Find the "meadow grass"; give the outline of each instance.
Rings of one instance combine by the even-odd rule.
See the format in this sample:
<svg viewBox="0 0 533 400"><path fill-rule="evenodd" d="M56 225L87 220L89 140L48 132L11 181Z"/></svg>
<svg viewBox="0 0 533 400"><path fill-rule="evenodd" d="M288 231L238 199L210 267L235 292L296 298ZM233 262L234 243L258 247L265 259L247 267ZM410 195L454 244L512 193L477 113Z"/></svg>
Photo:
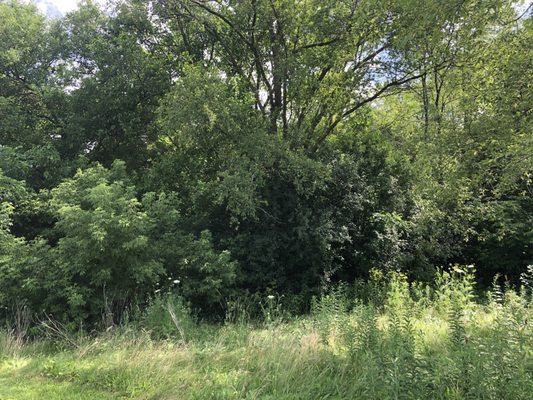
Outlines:
<svg viewBox="0 0 533 400"><path fill-rule="evenodd" d="M298 318L274 317L271 308L262 324L243 315L223 325L192 324L183 313L169 313L169 321L177 326L173 336L166 324L163 338L160 333L161 322L152 316L144 320L152 324L128 324L96 337L78 336L68 340L21 342L6 332L0 338L0 399L288 399L533 399L533 315L531 297L526 286L520 291L495 289L483 300L475 297L472 277L466 271L439 273L436 287L408 283L402 275L394 274L380 283L372 282L365 286L340 286L315 301L310 315ZM168 309L169 302L158 310Z"/></svg>

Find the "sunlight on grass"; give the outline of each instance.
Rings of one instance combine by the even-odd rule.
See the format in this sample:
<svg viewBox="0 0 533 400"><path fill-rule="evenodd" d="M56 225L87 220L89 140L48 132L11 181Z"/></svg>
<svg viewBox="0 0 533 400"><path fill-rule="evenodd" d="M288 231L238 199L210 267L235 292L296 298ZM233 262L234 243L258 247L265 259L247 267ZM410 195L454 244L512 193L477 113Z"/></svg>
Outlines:
<svg viewBox="0 0 533 400"><path fill-rule="evenodd" d="M4 353L0 367L0 399L244 399L456 399L471 398L529 400L533 389L533 324L531 298L508 291L501 300L477 303L470 294L472 289L461 276L447 277L445 292L437 288L425 298L415 298L410 295L411 286L405 279L392 277L383 287L386 293L384 305L364 303L341 292L326 296L317 302L311 315L304 318L280 321L269 320L262 324L252 322L205 328L200 325L187 332L190 341L158 339L155 335L126 326L94 338L82 338L63 351L42 351L47 347L35 342Z"/></svg>
<svg viewBox="0 0 533 400"><path fill-rule="evenodd" d="M5 400L35 400L42 399L57 400L61 399L68 400L94 400L115 399L119 397L111 392L97 390L75 382L51 380L37 373L37 370L30 359L18 359L5 360L1 365L0 370L0 399Z"/></svg>

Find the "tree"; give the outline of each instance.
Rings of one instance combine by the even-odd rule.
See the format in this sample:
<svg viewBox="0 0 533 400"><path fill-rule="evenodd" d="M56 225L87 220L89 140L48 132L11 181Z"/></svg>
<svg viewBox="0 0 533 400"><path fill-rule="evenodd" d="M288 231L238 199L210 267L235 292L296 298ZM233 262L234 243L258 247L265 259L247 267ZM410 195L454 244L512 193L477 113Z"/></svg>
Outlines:
<svg viewBox="0 0 533 400"><path fill-rule="evenodd" d="M532 21L530 17L523 20L517 20L502 27L497 38L487 46L476 61L484 66L468 73L473 78L465 82L464 98L465 134L468 142L462 152L464 159L461 172L469 177L472 195L468 202L473 212L473 229L476 233L466 251L470 260L474 260L487 283L495 273L505 274L508 278L517 280L526 267L533 263L533 249L531 245L533 237L533 189L531 177L533 172L532 95L531 84L526 77L533 71L531 61Z"/></svg>
<svg viewBox="0 0 533 400"><path fill-rule="evenodd" d="M154 1L154 12L163 25L175 41L183 44L193 55L199 52L190 47L191 42L202 47L202 63L219 68L227 77L237 77L245 90L255 97L255 106L268 121L271 133L278 134L296 148L303 148L312 153L361 108L423 76L428 69L439 71L453 66L455 56L472 30L472 26L482 30L492 16L480 10L477 1L429 2L421 14L418 2L404 1L312 1L298 2L283 0L260 2L253 0L235 2L231 7L217 1L178 0L167 2ZM502 2L483 2L483 9L488 8L496 15ZM417 50L423 44L426 48L422 56Z"/></svg>
<svg viewBox="0 0 533 400"><path fill-rule="evenodd" d="M505 14L490 30L479 34L463 49L458 61L460 67L426 76L434 85L429 85L422 80L411 92L387 99L377 111L383 129L388 131L400 151L410 158L413 164L412 193L416 208L410 217L417 243L411 250L420 255L425 254L430 264L456 261L475 264L483 282L489 284L497 270L515 281L533 259L530 246L531 183L529 178L532 168L530 131L531 119L529 82L522 74L531 69L529 58L530 51L531 19L514 19Z"/></svg>
<svg viewBox="0 0 533 400"><path fill-rule="evenodd" d="M1 1L0 6L0 78L0 150L4 156L7 147L15 149L18 157L32 160L32 167L25 171L24 178L32 188L50 187L56 184L65 171L69 171L68 165L60 165L58 147L66 115L62 113L66 107L66 95L63 91L63 85L60 78L62 67L59 55L61 50L61 42L58 36L57 24L47 20L38 13L35 6L14 1Z"/></svg>
<svg viewBox="0 0 533 400"><path fill-rule="evenodd" d="M151 127L158 101L169 89L170 75L163 59L154 54L143 39L146 16L125 7L117 9L115 18L108 16L94 3L86 2L81 4L79 9L67 15L61 24L65 44L61 58L69 67L70 94L67 127L62 137L62 151L65 158L80 154L109 167L115 159L123 159L130 168L141 168L149 157L148 148L155 139L155 133Z"/></svg>

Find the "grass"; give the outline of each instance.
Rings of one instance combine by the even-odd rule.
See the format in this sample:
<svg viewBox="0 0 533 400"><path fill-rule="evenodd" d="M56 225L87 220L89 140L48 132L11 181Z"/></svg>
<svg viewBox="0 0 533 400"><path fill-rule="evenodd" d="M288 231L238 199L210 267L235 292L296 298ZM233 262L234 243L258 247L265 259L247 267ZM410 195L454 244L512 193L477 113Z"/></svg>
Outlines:
<svg viewBox="0 0 533 400"><path fill-rule="evenodd" d="M409 283L398 274L381 283L371 285L371 302L361 288L341 287L315 302L311 316L286 320L269 318L261 325L244 319L221 326L193 325L184 322L174 337L162 339L153 328L129 325L96 337L80 337L66 343L34 342L21 345L7 334L0 338L0 399L287 399L533 399L533 315L531 298L524 288L521 293L495 290L483 303L474 299L471 275L461 272L441 273L436 289Z"/></svg>
<svg viewBox="0 0 533 400"><path fill-rule="evenodd" d="M75 382L50 380L36 374L23 366L28 360L13 360L3 364L0 373L0 399L4 400L19 399L29 400L38 399L100 400L117 398L113 394L106 391L97 390Z"/></svg>

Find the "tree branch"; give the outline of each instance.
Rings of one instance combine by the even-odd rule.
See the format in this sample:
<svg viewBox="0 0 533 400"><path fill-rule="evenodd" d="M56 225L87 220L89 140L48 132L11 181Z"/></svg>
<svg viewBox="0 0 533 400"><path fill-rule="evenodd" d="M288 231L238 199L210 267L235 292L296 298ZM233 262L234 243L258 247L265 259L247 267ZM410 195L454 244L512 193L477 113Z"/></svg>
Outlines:
<svg viewBox="0 0 533 400"><path fill-rule="evenodd" d="M390 89L394 87L400 86L411 81L418 79L423 76L423 72L415 75L405 78L398 80L392 81L388 83L378 90L372 95L360 101L350 108L346 110L326 128L321 136L317 140L311 149L311 153L316 152L323 141L330 135L340 122L346 119L346 118L365 105L377 99L383 94Z"/></svg>

